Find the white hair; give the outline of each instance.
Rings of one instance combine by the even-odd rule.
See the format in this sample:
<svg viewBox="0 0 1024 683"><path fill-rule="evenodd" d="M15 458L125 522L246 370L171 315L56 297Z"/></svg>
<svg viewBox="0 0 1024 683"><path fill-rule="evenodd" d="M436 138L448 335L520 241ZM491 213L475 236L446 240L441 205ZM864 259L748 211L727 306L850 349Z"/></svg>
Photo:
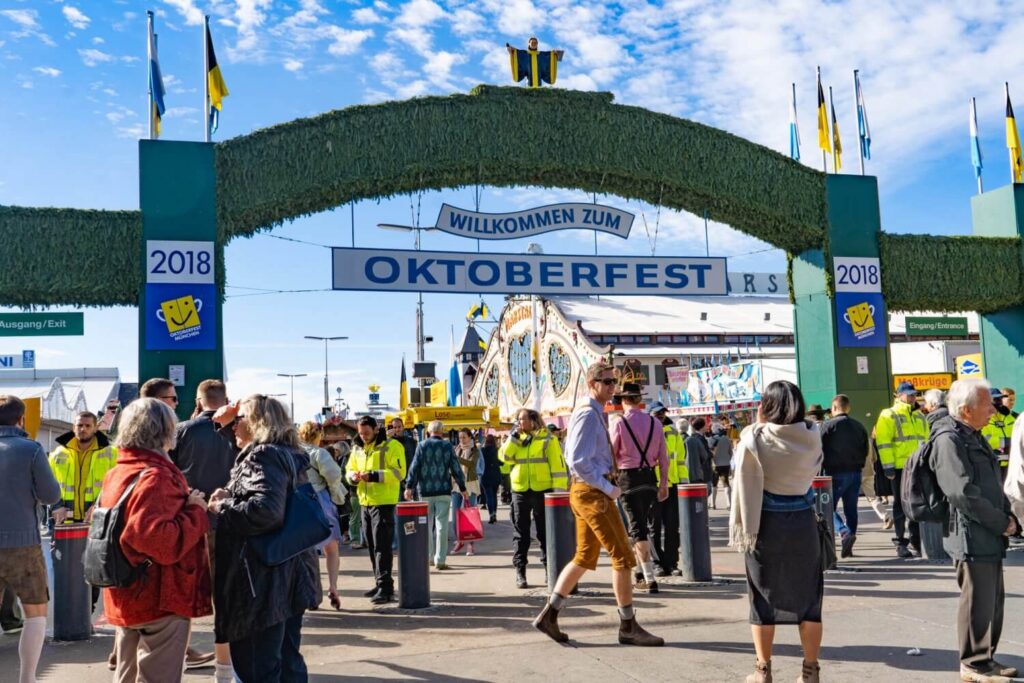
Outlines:
<svg viewBox="0 0 1024 683"><path fill-rule="evenodd" d="M946 400L946 393L939 389L930 389L924 393L924 399L926 406L933 407L938 407L944 404Z"/></svg>
<svg viewBox="0 0 1024 683"><path fill-rule="evenodd" d="M984 378L965 378L953 383L946 398L948 410L953 417L963 417L962 413L965 408L976 408L984 400L991 401L990 394L990 384ZM984 398L979 400L979 396L984 391Z"/></svg>
<svg viewBox="0 0 1024 683"><path fill-rule="evenodd" d="M176 417L170 408L163 402L154 398L140 398L128 404L120 415L116 445L120 448L131 448L157 451L165 453L174 447L176 434Z"/></svg>
<svg viewBox="0 0 1024 683"><path fill-rule="evenodd" d="M427 428L427 432L432 435L439 434L443 434L445 430L443 422L439 420L434 420L429 423Z"/></svg>

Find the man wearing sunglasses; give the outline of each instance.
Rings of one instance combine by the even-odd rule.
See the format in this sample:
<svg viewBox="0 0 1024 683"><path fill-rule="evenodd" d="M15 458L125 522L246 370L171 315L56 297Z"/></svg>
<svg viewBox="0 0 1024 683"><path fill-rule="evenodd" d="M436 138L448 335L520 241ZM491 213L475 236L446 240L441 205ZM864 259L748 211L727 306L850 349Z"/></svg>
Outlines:
<svg viewBox="0 0 1024 683"><path fill-rule="evenodd" d="M612 481L616 469L604 414L604 406L614 395L617 382L613 366L598 361L588 368L586 376L590 400L574 410L567 430L565 459L571 474L570 505L576 519L576 553L573 559L562 571L547 603L533 623L535 627L557 642L568 642L568 635L559 629L557 618L568 597L586 571L596 569L600 551L603 546L610 556L613 572L613 587L620 619L618 638L620 644L644 646L662 646L665 640L649 633L639 626L634 615L631 570L637 563L621 517L615 504L622 492Z"/></svg>

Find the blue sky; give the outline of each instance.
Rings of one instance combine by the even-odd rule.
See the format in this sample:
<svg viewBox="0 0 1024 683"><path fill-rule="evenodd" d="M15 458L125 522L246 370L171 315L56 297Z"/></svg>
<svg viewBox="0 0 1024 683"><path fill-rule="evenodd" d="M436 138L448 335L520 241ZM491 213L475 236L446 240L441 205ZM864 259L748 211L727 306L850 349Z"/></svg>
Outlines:
<svg viewBox="0 0 1024 683"><path fill-rule="evenodd" d="M219 60L231 94L225 101L218 141L285 121L355 104L465 91L478 83L508 83L506 41L521 45L534 32L545 46L566 49L558 86L614 92L617 100L713 125L787 153L790 82L796 82L804 161L816 167L814 69L820 64L826 86L832 84L845 148L844 172L857 169L851 70L859 67L874 138L868 172L879 176L884 230L958 235L970 232L970 198L975 189L967 136L968 99L976 96L989 189L1006 184L1009 173L1003 134L1003 81L1018 82L1018 111L1024 111L1024 15L1009 2L843 1L784 0L754 3L693 0L604 3L557 0L398 1L152 0L148 5L130 0L0 0L0 204L136 210L138 206L137 138L144 134L146 103L145 10L154 9L167 92L164 139L199 140L202 135L202 14L209 13ZM415 294L324 292L256 295L252 289L327 289L330 285L330 251L265 235L231 243L227 250L228 300L224 308L229 384L232 394L288 392L277 372L308 373L295 387L298 415L310 414L322 400L323 348L302 335L348 335L350 340L331 346L331 390L340 385L350 403L361 408L370 382L382 384L384 398L396 402L399 358L413 358ZM86 337L5 339L0 354L35 348L42 367L119 366L125 379L135 379L136 311L124 308L86 310ZM409 224L418 201L422 224L433 223L442 202L472 208L474 194L468 189L355 205L357 246L412 248L411 236L376 229L379 222ZM730 270L784 270L784 255L725 226L711 224L711 254L730 256ZM447 365L449 328L459 336L472 297L434 294L425 299L429 358ZM350 244L349 206L286 224L271 234L327 245ZM704 252L703 223L696 216L665 210L660 215L657 254L698 255ZM480 209L491 212L587 197L578 191L484 188ZM654 232L657 209L611 196L600 201L638 213L631 239L600 238L603 253L650 253L643 217ZM591 234L566 232L534 239L551 252L593 250ZM458 237L427 234L425 249L474 249ZM76 263L74 245L67 246L68 267L103 268L102 264ZM527 245L518 239L495 249L522 252ZM494 296L487 301L496 312L503 302Z"/></svg>

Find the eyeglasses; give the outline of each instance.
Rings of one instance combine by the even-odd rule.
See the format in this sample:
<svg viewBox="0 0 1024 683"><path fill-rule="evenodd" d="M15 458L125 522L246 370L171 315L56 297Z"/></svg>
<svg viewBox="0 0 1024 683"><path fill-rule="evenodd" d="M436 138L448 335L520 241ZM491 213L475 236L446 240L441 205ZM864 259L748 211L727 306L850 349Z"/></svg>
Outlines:
<svg viewBox="0 0 1024 683"><path fill-rule="evenodd" d="M179 403L179 398L175 395L171 395L173 396L165 396L157 397L161 400L168 400L174 402L175 404Z"/></svg>

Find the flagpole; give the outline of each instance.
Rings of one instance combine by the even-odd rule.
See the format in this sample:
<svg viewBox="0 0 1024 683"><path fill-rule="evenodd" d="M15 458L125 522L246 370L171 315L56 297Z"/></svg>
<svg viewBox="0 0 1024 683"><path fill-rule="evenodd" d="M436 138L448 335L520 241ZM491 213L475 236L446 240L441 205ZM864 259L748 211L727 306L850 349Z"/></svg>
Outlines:
<svg viewBox="0 0 1024 683"><path fill-rule="evenodd" d="M983 194L983 182L980 168L977 174L977 179L978 195ZM972 122L976 126L976 100L973 96L971 99L971 106ZM978 143L980 146L980 137ZM972 139L972 145L975 143ZM976 129L974 133L977 133Z"/></svg>
<svg viewBox="0 0 1024 683"><path fill-rule="evenodd" d="M203 109L204 133L204 142L211 143L210 122L209 72L209 51L207 45L209 31L208 27L209 21L209 15L204 15L203 40L203 55L204 71L203 75L204 91Z"/></svg>
<svg viewBox="0 0 1024 683"><path fill-rule="evenodd" d="M153 100L152 77L152 62L153 58L152 49L153 40L149 39L153 32L153 11L147 11L147 29L146 40L147 62L146 68L147 74L148 112L148 139L154 140L153 112L154 103Z"/></svg>
<svg viewBox="0 0 1024 683"><path fill-rule="evenodd" d="M865 163L863 152L863 140L860 128L860 87L858 75L859 70L855 69L853 72L854 76L855 94L855 119L858 123L858 147L861 176L865 175Z"/></svg>
<svg viewBox="0 0 1024 683"><path fill-rule="evenodd" d="M829 86L829 100L830 114L833 119L832 126L832 134L835 138L835 131L836 123L834 111L833 91L831 86ZM835 140L833 140L832 148L833 162L833 174L838 173L838 162L837 164L838 154L836 148Z"/></svg>

